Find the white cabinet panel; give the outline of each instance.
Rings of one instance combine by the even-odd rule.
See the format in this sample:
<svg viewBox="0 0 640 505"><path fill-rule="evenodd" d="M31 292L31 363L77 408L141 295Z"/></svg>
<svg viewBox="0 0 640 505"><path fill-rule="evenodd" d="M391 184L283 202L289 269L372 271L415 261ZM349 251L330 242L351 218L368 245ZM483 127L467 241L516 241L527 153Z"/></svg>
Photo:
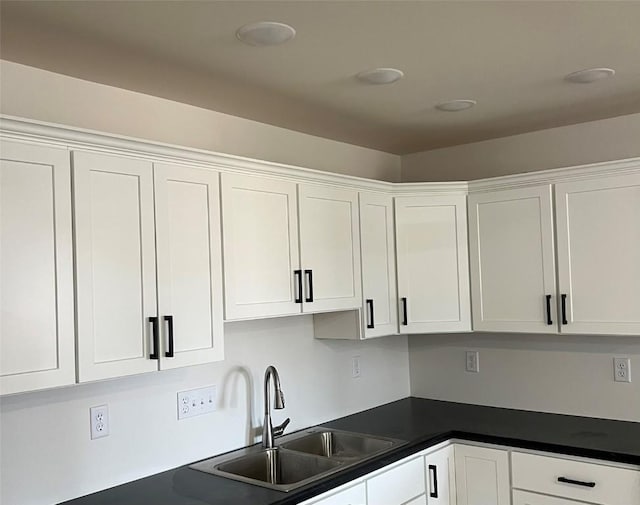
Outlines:
<svg viewBox="0 0 640 505"><path fill-rule="evenodd" d="M427 505L427 499L426 495L423 495L419 497L406 503L405 505Z"/></svg>
<svg viewBox="0 0 640 505"><path fill-rule="evenodd" d="M157 362L148 358L153 351L150 318L157 316L156 297L154 218L152 167L150 162L114 156L82 152L73 152L73 164L75 209L78 354L79 381L83 382L156 370Z"/></svg>
<svg viewBox="0 0 640 505"><path fill-rule="evenodd" d="M163 350L160 355L160 368L164 369L223 360L221 239L220 228L219 193L218 173L209 170L170 165L154 164L158 296L159 314L161 318Z"/></svg>
<svg viewBox="0 0 640 505"><path fill-rule="evenodd" d="M397 320L397 306L393 206L392 196L364 192L359 194L363 299L364 333L365 337L374 337L398 333Z"/></svg>
<svg viewBox="0 0 640 505"><path fill-rule="evenodd" d="M296 314L301 312L300 301L296 302L298 282L293 273L300 269L296 184L279 180L225 173L222 177L222 207L224 242L225 316L227 320Z"/></svg>
<svg viewBox="0 0 640 505"><path fill-rule="evenodd" d="M70 175L69 154L67 150L2 141L0 157L0 349L0 395L69 384L75 381L74 323L73 318L73 282Z"/></svg>
<svg viewBox="0 0 640 505"><path fill-rule="evenodd" d="M595 334L616 334L635 335L640 334L640 174L608 177L558 184L555 189L557 220L559 291L561 295L565 295L566 323L561 325L562 333Z"/></svg>
<svg viewBox="0 0 640 505"><path fill-rule="evenodd" d="M640 471L591 462L577 461L549 456L512 452L511 456L513 487L520 489L558 496L580 501L605 505L627 505L640 503Z"/></svg>
<svg viewBox="0 0 640 505"><path fill-rule="evenodd" d="M425 493L424 458L418 457L394 466L388 470L373 477L367 480L367 489L368 505L401 505Z"/></svg>
<svg viewBox="0 0 640 505"><path fill-rule="evenodd" d="M398 278L398 295L400 299L400 333L450 332L470 330L470 305L467 246L466 205L464 196L440 196L436 197L403 197L395 199Z"/></svg>
<svg viewBox="0 0 640 505"><path fill-rule="evenodd" d="M456 505L454 446L449 446L425 456L426 484L426 498L428 505Z"/></svg>
<svg viewBox="0 0 640 505"><path fill-rule="evenodd" d="M550 333L557 332L552 202L550 185L522 189L489 192L469 195L470 260L473 308L473 326L475 330ZM547 295L550 309L550 320L547 316Z"/></svg>
<svg viewBox="0 0 640 505"><path fill-rule="evenodd" d="M521 491L517 490L513 490L513 505L580 505L584 503L571 500Z"/></svg>
<svg viewBox="0 0 640 505"><path fill-rule="evenodd" d="M329 496L322 495L318 498L303 502L301 505L367 505L365 484L362 483L337 492L330 492L325 494Z"/></svg>
<svg viewBox="0 0 640 505"><path fill-rule="evenodd" d="M352 309L361 307L361 279L358 201L357 192L329 187L299 184L300 248L304 279L303 312L318 312L336 310Z"/></svg>
<svg viewBox="0 0 640 505"><path fill-rule="evenodd" d="M507 451L455 444L454 448L455 454L455 465L457 500L457 505L510 505L510 483L508 455Z"/></svg>

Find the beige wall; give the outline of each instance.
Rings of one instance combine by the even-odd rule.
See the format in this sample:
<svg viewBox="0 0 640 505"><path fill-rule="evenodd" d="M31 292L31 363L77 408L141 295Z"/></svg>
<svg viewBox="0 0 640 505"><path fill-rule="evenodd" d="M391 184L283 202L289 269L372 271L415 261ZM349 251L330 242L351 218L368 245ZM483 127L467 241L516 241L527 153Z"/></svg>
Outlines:
<svg viewBox="0 0 640 505"><path fill-rule="evenodd" d="M400 156L313 136L169 100L79 79L2 60L0 64L0 112L6 114L168 143L350 175L390 181L400 181Z"/></svg>
<svg viewBox="0 0 640 505"><path fill-rule="evenodd" d="M413 396L502 407L640 422L640 337L564 336L517 334L487 334L478 333L459 335L412 335L409 342L411 390ZM631 357L632 383L616 383L613 379L613 357ZM465 372L465 353L468 349L480 352L480 373Z"/></svg>
<svg viewBox="0 0 640 505"><path fill-rule="evenodd" d="M578 165L640 156L640 114L631 114L614 118L578 124L474 143L405 155L402 159L402 181L407 182L468 180Z"/></svg>

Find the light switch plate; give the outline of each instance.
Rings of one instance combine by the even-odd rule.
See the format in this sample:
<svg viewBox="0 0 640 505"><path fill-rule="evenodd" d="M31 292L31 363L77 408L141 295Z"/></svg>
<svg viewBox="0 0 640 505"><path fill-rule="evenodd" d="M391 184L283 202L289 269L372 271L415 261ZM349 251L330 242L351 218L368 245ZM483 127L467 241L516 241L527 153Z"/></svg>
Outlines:
<svg viewBox="0 0 640 505"><path fill-rule="evenodd" d="M177 393L177 399L178 419L180 420L185 418L192 417L212 412L216 410L216 385L206 387Z"/></svg>

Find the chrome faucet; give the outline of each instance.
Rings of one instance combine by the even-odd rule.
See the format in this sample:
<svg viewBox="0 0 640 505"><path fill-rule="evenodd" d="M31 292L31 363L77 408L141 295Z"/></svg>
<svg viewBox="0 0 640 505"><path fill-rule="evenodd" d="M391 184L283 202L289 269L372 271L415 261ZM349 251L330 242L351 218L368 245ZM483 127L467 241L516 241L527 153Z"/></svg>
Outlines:
<svg viewBox="0 0 640 505"><path fill-rule="evenodd" d="M262 447L267 448L274 448L274 437L282 435L286 427L290 421L289 417L279 426L273 427L272 424L270 410L270 401L269 378L273 378L275 393L274 397L275 403L274 409L283 409L285 405L284 402L284 396L280 387L280 381L277 369L273 366L268 366L265 372L264 381L264 403L265 407L264 412L265 416L264 419L262 441Z"/></svg>

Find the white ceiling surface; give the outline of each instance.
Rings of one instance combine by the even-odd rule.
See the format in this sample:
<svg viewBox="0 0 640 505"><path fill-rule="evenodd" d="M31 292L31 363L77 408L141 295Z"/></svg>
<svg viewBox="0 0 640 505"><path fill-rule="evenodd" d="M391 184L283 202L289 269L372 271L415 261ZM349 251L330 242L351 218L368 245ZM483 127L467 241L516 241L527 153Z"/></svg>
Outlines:
<svg viewBox="0 0 640 505"><path fill-rule="evenodd" d="M565 2L399 1L297 1L143 2L119 1L1 2L2 58L172 99L316 135L401 154L627 114L640 111L640 1ZM294 41L274 47L250 47L236 40L235 30L243 24L267 19L291 24L298 31ZM371 67L395 67L403 70L406 78L389 86L363 85L353 75ZM571 71L600 66L616 68L616 77L588 85L568 84L562 78ZM477 99L477 107L457 114L433 110L436 103L457 98Z"/></svg>

